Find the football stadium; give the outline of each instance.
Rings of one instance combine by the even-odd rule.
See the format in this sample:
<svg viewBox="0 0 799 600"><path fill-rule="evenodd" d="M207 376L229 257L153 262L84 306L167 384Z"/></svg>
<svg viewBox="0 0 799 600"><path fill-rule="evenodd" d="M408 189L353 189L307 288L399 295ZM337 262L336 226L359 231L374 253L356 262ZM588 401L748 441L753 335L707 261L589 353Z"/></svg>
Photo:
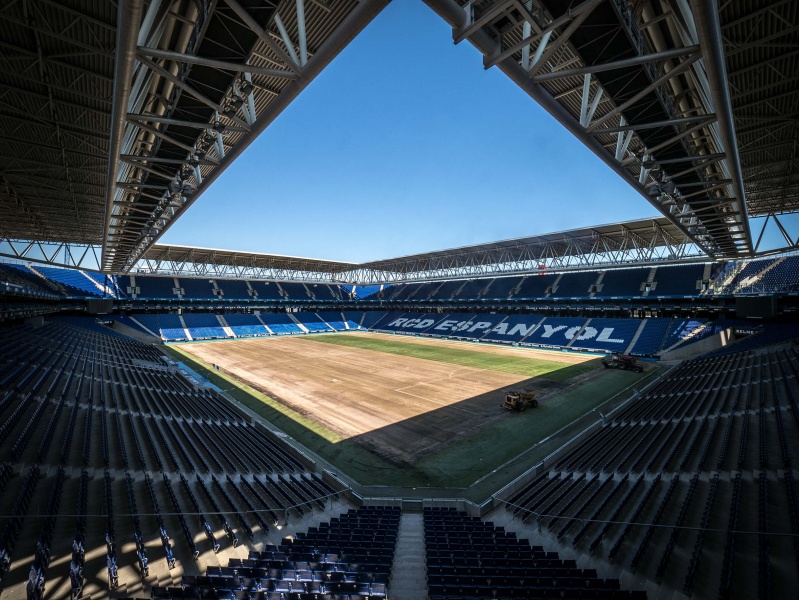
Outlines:
<svg viewBox="0 0 799 600"><path fill-rule="evenodd" d="M276 254L271 233L291 226L279 220L266 223L260 251L229 249L171 243L161 237L204 195L238 183L221 177L257 138L269 139L319 75L335 76L331 63L390 8L387 0L6 0L0 4L0 599L167 598L266 600L415 600L789 598L799 587L799 277L799 133L799 0L425 0L419 5L476 69L508 85L564 139L575 143L652 216L632 219L624 201L604 206L604 224L544 230L532 222L524 236L452 247L428 236L421 252L359 262ZM474 219L508 224L514 219L488 198L471 208ZM576 199L532 191L528 201L581 211ZM333 242L295 222L296 238L336 248ZM573 176L566 164L548 176L556 186ZM379 221L381 200L373 199L368 219Z"/></svg>

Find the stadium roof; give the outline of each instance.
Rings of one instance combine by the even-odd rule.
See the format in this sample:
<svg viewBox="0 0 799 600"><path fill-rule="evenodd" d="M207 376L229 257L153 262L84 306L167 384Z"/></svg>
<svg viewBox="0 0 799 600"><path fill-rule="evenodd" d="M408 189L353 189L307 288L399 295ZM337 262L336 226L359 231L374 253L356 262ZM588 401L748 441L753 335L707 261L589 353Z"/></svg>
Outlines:
<svg viewBox="0 0 799 600"><path fill-rule="evenodd" d="M126 272L222 172L386 5L389 0L119 0L18 0L0 6L0 241L66 243L102 252L101 268L110 272ZM468 41L484 54L484 67L498 67L661 212L663 216L710 255L720 257L747 256L757 249L748 216L777 216L799 211L797 132L799 114L799 2L785 0L689 0L426 0L453 28L455 42ZM797 244L785 230L786 247Z"/></svg>
<svg viewBox="0 0 799 600"><path fill-rule="evenodd" d="M706 260L707 256L672 222L663 217L585 228L425 253L359 264L274 255L157 244L147 250L136 271L154 274L322 281L335 281L362 285L394 282L537 272L541 269L579 269L614 266L657 264L685 260Z"/></svg>
<svg viewBox="0 0 799 600"><path fill-rule="evenodd" d="M244 267L256 269L260 268L304 272L337 273L351 270L358 265L350 263L318 259L259 253L161 244L155 244L146 251L142 258L144 265L140 265L146 270L146 265L176 263L190 263L198 265L213 265L221 267Z"/></svg>

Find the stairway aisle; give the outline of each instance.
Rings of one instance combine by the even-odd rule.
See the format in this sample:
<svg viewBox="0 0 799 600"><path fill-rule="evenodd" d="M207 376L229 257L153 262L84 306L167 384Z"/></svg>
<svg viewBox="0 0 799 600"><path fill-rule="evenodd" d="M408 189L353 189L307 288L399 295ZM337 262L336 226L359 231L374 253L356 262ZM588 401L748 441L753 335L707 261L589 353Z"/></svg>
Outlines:
<svg viewBox="0 0 799 600"><path fill-rule="evenodd" d="M392 568L389 590L389 597L393 600L424 600L427 596L427 582L423 517L421 513L411 512L403 512L400 520L394 561Z"/></svg>

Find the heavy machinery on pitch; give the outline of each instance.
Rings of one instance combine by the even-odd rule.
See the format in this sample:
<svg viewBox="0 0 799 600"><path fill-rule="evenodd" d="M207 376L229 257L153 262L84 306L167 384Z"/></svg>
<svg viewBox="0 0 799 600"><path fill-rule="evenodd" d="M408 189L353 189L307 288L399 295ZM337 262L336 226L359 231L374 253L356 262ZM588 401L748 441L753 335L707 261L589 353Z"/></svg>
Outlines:
<svg viewBox="0 0 799 600"><path fill-rule="evenodd" d="M628 355L624 355L620 353L616 353L611 356L610 360L603 358L602 363L606 369L612 369L631 370L640 373L643 371L643 366L639 363L635 357Z"/></svg>
<svg viewBox="0 0 799 600"><path fill-rule="evenodd" d="M503 403L501 406L506 409L514 411L521 412L525 410L529 407L533 408L537 407L539 403L536 397L538 395L538 391L530 390L512 390L507 392Z"/></svg>

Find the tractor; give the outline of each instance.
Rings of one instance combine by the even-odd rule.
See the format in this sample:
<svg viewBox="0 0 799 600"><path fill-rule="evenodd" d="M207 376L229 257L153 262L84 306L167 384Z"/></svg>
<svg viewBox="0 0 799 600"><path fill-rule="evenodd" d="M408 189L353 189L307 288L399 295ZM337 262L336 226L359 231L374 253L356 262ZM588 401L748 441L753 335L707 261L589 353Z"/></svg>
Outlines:
<svg viewBox="0 0 799 600"><path fill-rule="evenodd" d="M643 371L643 366L639 363L635 357L628 355L624 355L620 353L616 353L611 356L610 360L603 358L602 363L606 369L610 369L631 370L640 373Z"/></svg>
<svg viewBox="0 0 799 600"><path fill-rule="evenodd" d="M538 391L528 390L512 390L507 392L503 403L501 406L506 409L518 412L522 412L528 407L534 408L538 406L539 402L536 398Z"/></svg>

